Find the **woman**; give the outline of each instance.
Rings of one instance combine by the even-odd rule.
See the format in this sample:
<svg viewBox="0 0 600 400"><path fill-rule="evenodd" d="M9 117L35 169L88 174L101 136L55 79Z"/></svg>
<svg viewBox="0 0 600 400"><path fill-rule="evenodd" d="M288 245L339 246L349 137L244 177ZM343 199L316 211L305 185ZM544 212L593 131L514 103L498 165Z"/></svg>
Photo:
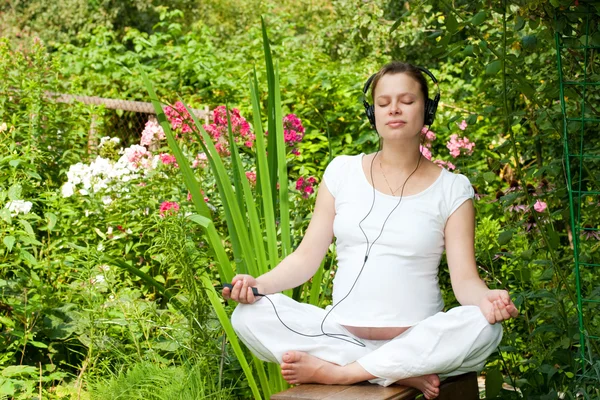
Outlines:
<svg viewBox="0 0 600 400"><path fill-rule="evenodd" d="M233 289L223 288L223 297L240 303L232 315L232 323L241 340L261 359L280 363L283 377L290 383L350 384L366 380L385 386L396 383L418 388L428 400L439 396L440 378L480 369L501 340L502 329L499 323L517 315L518 311L505 290L490 290L478 276L474 253L474 221L473 190L467 178L442 169L422 156L420 150L421 131L427 118L428 90L426 81L418 68L406 63L393 62L381 68L372 81L373 121L382 141L382 150L372 154L336 157L327 168L317 196L314 213L301 244L274 269L257 278L238 274L232 281ZM338 269L333 284L333 306L326 310L300 303L277 293L301 285L314 275L336 235ZM439 262L445 249L453 290L461 306L445 312L437 277ZM261 300L252 293L253 286L270 301Z"/></svg>

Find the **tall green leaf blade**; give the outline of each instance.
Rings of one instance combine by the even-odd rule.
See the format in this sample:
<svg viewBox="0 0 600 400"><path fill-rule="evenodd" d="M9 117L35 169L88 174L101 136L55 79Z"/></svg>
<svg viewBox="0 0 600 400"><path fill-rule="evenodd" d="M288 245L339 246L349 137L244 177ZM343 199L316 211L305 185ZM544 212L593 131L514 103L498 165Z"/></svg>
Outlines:
<svg viewBox="0 0 600 400"><path fill-rule="evenodd" d="M276 204L276 196L277 174L276 176L278 158L276 150L277 142L274 135L276 128L276 118L274 110L274 100L272 95L275 89L275 76L271 51L264 19L261 16L261 22L266 69L268 88L267 123L268 130L271 134L269 135L267 144L269 169L274 172L270 177L270 182L273 196L271 199L274 205Z"/></svg>
<svg viewBox="0 0 600 400"><path fill-rule="evenodd" d="M253 362L255 366L261 387L264 395L266 399L270 399L272 393L271 388L269 384L269 381L264 370L264 362L253 355Z"/></svg>
<svg viewBox="0 0 600 400"><path fill-rule="evenodd" d="M246 376L250 388L255 399L260 400L262 399L251 369L245 357L229 318L221 302L221 298L212 285L210 278L205 274L203 274L199 277L206 290L206 293L225 332L232 348Z"/></svg>
<svg viewBox="0 0 600 400"><path fill-rule="evenodd" d="M322 277L323 279L325 260L326 262L326 258L324 257L319 268L315 274L312 278L309 297L309 304L317 306L319 305L319 295L321 291Z"/></svg>
<svg viewBox="0 0 600 400"><path fill-rule="evenodd" d="M279 84L279 76L278 65L275 69L274 90L269 95L274 97L274 108L276 123L276 132L272 133L276 136L277 148L277 159L279 190L280 225L281 233L282 259L291 253L291 239L289 209L288 176L287 171L283 123L283 119L281 107L281 102Z"/></svg>
<svg viewBox="0 0 600 400"><path fill-rule="evenodd" d="M272 268L276 266L279 260L277 248L277 229L275 223L275 213L272 201L272 194L270 182L270 176L271 172L268 167L268 162L266 156L266 150L264 144L264 134L260 117L260 110L258 90L258 84L256 76L256 72L254 72L254 80L250 80L251 97L253 110L254 122L254 131L256 138L255 144L256 148L257 178L257 185L259 187L262 198L264 225L267 241L268 267ZM262 270L259 264L259 270L263 273L268 270L266 264Z"/></svg>

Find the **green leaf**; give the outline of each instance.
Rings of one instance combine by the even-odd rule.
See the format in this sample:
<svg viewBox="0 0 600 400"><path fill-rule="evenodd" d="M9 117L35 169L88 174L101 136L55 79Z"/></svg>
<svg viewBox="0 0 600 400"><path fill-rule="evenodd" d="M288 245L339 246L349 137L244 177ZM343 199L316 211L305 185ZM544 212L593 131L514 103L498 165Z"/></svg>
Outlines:
<svg viewBox="0 0 600 400"><path fill-rule="evenodd" d="M94 230L98 235L99 236L104 240L106 240L106 237L104 233L97 228L95 226Z"/></svg>
<svg viewBox="0 0 600 400"><path fill-rule="evenodd" d="M501 247L502 246L510 242L513 236L513 232L512 230L508 230L500 233L498 239L498 243Z"/></svg>
<svg viewBox="0 0 600 400"><path fill-rule="evenodd" d="M33 255L27 251L22 249L20 252L20 258L21 258L29 264L32 265L37 265L37 261Z"/></svg>
<svg viewBox="0 0 600 400"><path fill-rule="evenodd" d="M46 229L49 231L52 231L55 226L57 222L58 218L55 213L49 212L45 212L44 215L48 222Z"/></svg>
<svg viewBox="0 0 600 400"><path fill-rule="evenodd" d="M525 19L520 16L517 16L516 19L514 27L515 31L519 31L524 28L525 23Z"/></svg>
<svg viewBox="0 0 600 400"><path fill-rule="evenodd" d="M22 199L21 198L22 190L22 186L19 184L14 184L14 185L10 187L8 191L8 195L9 199L13 201Z"/></svg>
<svg viewBox="0 0 600 400"><path fill-rule="evenodd" d="M9 253L10 252L11 252L13 247L16 240L14 236L7 236L3 238L3 242L6 247L7 247Z"/></svg>
<svg viewBox="0 0 600 400"><path fill-rule="evenodd" d="M479 12L471 18L471 23L474 25L479 25L484 22L487 18L487 12L485 11L481 11Z"/></svg>
<svg viewBox="0 0 600 400"><path fill-rule="evenodd" d="M488 172L483 173L483 177L486 182L489 183L494 182L496 178L496 174L492 172L488 171Z"/></svg>
<svg viewBox="0 0 600 400"><path fill-rule="evenodd" d="M503 377L499 369L491 369L486 372L485 383L486 394L486 398L491 399L495 398L499 395L502 388L503 381Z"/></svg>
<svg viewBox="0 0 600 400"><path fill-rule="evenodd" d="M592 35L590 45L595 47L600 46L600 31L599 31L597 32L596 32Z"/></svg>
<svg viewBox="0 0 600 400"><path fill-rule="evenodd" d="M485 71L486 74L489 75L497 74L501 69L503 63L499 60L495 60L487 65Z"/></svg>
<svg viewBox="0 0 600 400"><path fill-rule="evenodd" d="M21 365L16 366L11 366L5 367L2 371L2 376L10 378L11 377L15 377L23 375L28 375L36 378L39 372L37 368L33 366Z"/></svg>
<svg viewBox="0 0 600 400"><path fill-rule="evenodd" d="M548 243L552 248L556 248L559 246L560 242L559 234L556 231L552 230L548 232L548 239L549 243Z"/></svg>
<svg viewBox="0 0 600 400"><path fill-rule="evenodd" d="M35 234L32 227L28 221L21 219L19 219L19 221L27 233L28 234L35 237Z"/></svg>
<svg viewBox="0 0 600 400"><path fill-rule="evenodd" d="M555 268L551 267L545 270L539 278L540 281L550 281L553 277L554 273L554 269Z"/></svg>
<svg viewBox="0 0 600 400"><path fill-rule="evenodd" d="M32 340L27 343L33 345L34 347L41 348L48 348L48 347L45 343L37 341L34 341Z"/></svg>
<svg viewBox="0 0 600 400"><path fill-rule="evenodd" d="M522 252L521 253L521 258L525 260L531 260L531 259L533 255L533 249L529 248L530 249L527 249Z"/></svg>
<svg viewBox="0 0 600 400"><path fill-rule="evenodd" d="M451 14L447 14L445 18L446 26L447 30L452 34L456 32L459 26L458 22L455 17Z"/></svg>

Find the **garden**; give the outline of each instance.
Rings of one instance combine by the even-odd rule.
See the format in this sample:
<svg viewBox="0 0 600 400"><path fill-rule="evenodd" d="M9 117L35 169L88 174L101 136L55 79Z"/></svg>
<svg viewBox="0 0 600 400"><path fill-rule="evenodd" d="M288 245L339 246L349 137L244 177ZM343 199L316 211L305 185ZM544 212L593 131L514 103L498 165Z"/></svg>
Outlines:
<svg viewBox="0 0 600 400"><path fill-rule="evenodd" d="M288 387L277 365L260 361L237 339L229 319L236 305L221 298L221 286L239 272L257 276L272 269L299 244L310 220L324 168L337 155L375 152L379 141L364 114L361 91L367 78L390 60L404 60L430 69L438 80L442 98L434 124L425 133L421 154L445 169L468 176L475 191L477 267L489 288L508 290L521 315L504 323L504 339L481 373L481 399L600 399L600 273L600 140L600 2L579 0L432 0L410 1L382 0L168 0L108 2L28 0L0 5L0 399L264 399ZM333 243L314 278L285 294L297 300L322 307L330 305L337 249ZM57 93L150 102L154 112L141 114L73 101L57 102ZM447 308L458 305L451 288L447 264L443 257L438 276ZM208 119L197 117L196 109L209 109Z"/></svg>

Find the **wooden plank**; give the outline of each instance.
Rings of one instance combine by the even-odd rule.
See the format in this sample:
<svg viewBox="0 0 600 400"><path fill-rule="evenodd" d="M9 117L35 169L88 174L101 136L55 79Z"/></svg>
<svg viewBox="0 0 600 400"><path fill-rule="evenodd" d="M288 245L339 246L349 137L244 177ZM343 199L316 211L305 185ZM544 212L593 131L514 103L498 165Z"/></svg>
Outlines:
<svg viewBox="0 0 600 400"><path fill-rule="evenodd" d="M316 400L323 399L327 396L332 395L345 390L351 386L339 385L331 385L309 384L304 384L290 388L283 392L271 396L271 400L290 400L294 399L298 400L302 399L309 400Z"/></svg>
<svg viewBox="0 0 600 400"><path fill-rule="evenodd" d="M307 384L299 385L272 396L271 400L411 400L420 393L418 390L400 385L393 385L388 387L384 387L367 383L352 385L329 385ZM436 400L479 400L477 380L477 374L473 372L466 374L448 378L441 383L440 390L440 395Z"/></svg>
<svg viewBox="0 0 600 400"><path fill-rule="evenodd" d="M272 396L270 400L396 400L413 399L419 392L414 389L398 385L384 387L367 383L355 385L327 385L305 384L294 387L286 391Z"/></svg>
<svg viewBox="0 0 600 400"><path fill-rule="evenodd" d="M397 385L386 387L368 384L369 385L357 385L349 387L348 390L323 398L327 400L404 400L415 399L413 398L421 393L415 389L403 386Z"/></svg>

